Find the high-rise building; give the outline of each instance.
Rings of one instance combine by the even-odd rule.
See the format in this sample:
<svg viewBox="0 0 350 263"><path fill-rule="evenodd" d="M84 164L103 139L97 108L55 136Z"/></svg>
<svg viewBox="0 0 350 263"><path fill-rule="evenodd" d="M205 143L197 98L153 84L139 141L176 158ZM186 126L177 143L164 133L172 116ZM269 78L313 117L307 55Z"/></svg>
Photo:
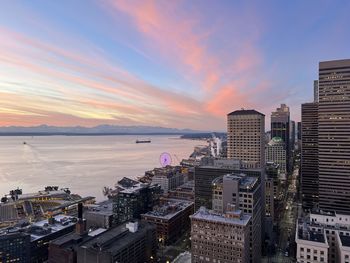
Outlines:
<svg viewBox="0 0 350 263"><path fill-rule="evenodd" d="M227 157L233 159L237 159L241 161L244 168L251 168L256 169L265 167L265 115L255 110L237 110L227 114L227 140L228 144L227 153Z"/></svg>
<svg viewBox="0 0 350 263"><path fill-rule="evenodd" d="M261 255L262 219L262 203L266 201L262 197L261 192L262 186L261 186L257 177L246 176L245 174L242 173L238 174L228 174L215 178L212 183L212 191L213 195L212 206L214 211L220 213L226 213L229 206L232 205L247 215L251 216L249 241L250 247L249 252L250 262L260 262Z"/></svg>
<svg viewBox="0 0 350 263"><path fill-rule="evenodd" d="M315 103L319 102L319 84L318 80L314 80L314 101Z"/></svg>
<svg viewBox="0 0 350 263"><path fill-rule="evenodd" d="M318 201L318 133L318 103L306 103L301 106L302 111L301 116L302 120L301 125L301 168L300 172L301 176L301 183L302 205L304 209L309 209L313 208L317 205Z"/></svg>
<svg viewBox="0 0 350 263"><path fill-rule="evenodd" d="M279 165L279 172L282 174L286 174L286 154L285 145L281 137L273 137L270 142L266 145L265 153L266 159L266 163L271 163L271 162Z"/></svg>
<svg viewBox="0 0 350 263"><path fill-rule="evenodd" d="M298 122L297 125L297 137L298 141L301 140L301 122Z"/></svg>
<svg viewBox="0 0 350 263"><path fill-rule="evenodd" d="M191 262L195 263L210 262L244 263L249 263L249 241L251 216L248 215L237 209L233 205L232 209L228 210L223 214L207 210L205 207L201 207L194 215L190 216L191 220L191 248L192 258Z"/></svg>
<svg viewBox="0 0 350 263"><path fill-rule="evenodd" d="M199 166L195 167L195 206L195 210L197 210L202 206L208 208L212 208L212 189L211 184L213 180L219 176L231 173L244 173L248 176L254 176L260 178L259 181L262 180L264 181L265 171L261 169L242 169L240 161L233 159L221 159L210 157L201 158L201 162Z"/></svg>
<svg viewBox="0 0 350 263"><path fill-rule="evenodd" d="M295 148L296 131L296 126L295 121L291 121L290 137L291 151L291 153L292 155Z"/></svg>
<svg viewBox="0 0 350 263"><path fill-rule="evenodd" d="M318 143L319 169L319 208L325 210L334 210L339 213L350 214L350 59L344 60L327 61L319 63L319 92L318 115Z"/></svg>
<svg viewBox="0 0 350 263"><path fill-rule="evenodd" d="M285 104L281 104L280 108L277 108L275 112L272 112L271 117L271 137L278 137L282 138L283 142L285 143L286 155L288 161L287 166L287 171L289 172L291 168L291 157L290 159L291 153L290 132L290 114L289 107Z"/></svg>

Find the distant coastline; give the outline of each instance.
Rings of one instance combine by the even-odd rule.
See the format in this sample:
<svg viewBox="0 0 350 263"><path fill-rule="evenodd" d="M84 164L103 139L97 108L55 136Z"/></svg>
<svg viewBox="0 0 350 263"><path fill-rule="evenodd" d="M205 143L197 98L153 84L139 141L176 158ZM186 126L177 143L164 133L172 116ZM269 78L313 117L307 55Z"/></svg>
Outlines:
<svg viewBox="0 0 350 263"><path fill-rule="evenodd" d="M49 133L45 133L25 132L27 133L21 132L9 132L5 133L0 133L0 136L106 136L127 135L143 135L141 136L150 135L175 135L180 136L185 134L183 133L164 133L158 132L160 133L65 133L55 132Z"/></svg>

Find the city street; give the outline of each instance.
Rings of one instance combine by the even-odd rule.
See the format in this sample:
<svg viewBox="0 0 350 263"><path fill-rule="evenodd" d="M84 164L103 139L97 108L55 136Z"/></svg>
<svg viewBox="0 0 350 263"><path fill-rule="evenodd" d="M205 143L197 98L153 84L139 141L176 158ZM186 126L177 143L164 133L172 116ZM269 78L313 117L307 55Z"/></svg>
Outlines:
<svg viewBox="0 0 350 263"><path fill-rule="evenodd" d="M292 176L288 180L286 186L284 190L282 202L283 206L283 209L280 209L281 213L278 228L276 254L272 256L264 258L262 262L275 263L285 263L296 262L295 259L295 225L298 212L301 209L299 205L296 201L297 185L298 172L299 172L298 168L293 171Z"/></svg>

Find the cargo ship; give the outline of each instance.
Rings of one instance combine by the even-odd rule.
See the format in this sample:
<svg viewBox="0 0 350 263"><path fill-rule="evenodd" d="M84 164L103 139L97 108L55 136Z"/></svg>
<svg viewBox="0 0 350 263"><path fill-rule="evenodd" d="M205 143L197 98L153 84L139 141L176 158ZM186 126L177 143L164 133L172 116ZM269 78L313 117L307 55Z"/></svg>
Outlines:
<svg viewBox="0 0 350 263"><path fill-rule="evenodd" d="M138 140L137 138L136 143L151 143L151 140L150 139L144 140Z"/></svg>

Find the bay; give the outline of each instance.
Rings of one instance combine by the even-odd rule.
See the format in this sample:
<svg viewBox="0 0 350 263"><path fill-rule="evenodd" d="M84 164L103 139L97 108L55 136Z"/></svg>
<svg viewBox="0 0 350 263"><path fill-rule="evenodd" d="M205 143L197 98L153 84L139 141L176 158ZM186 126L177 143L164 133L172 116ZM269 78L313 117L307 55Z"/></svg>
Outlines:
<svg viewBox="0 0 350 263"><path fill-rule="evenodd" d="M147 136L125 135L116 136L24 136L0 136L0 196L7 194L9 190L19 187L26 193L36 192L49 185L53 185L70 188L72 192L85 196L95 196L98 201L103 200L102 189L105 186L113 187L116 182L125 176L133 178L144 174L144 172L160 166L159 157L164 152L171 154L173 166L180 163L181 159L186 158L192 153L194 146L204 143L198 141L181 139L175 135L157 135ZM146 139L151 139L151 143L135 144L136 139Z"/></svg>

